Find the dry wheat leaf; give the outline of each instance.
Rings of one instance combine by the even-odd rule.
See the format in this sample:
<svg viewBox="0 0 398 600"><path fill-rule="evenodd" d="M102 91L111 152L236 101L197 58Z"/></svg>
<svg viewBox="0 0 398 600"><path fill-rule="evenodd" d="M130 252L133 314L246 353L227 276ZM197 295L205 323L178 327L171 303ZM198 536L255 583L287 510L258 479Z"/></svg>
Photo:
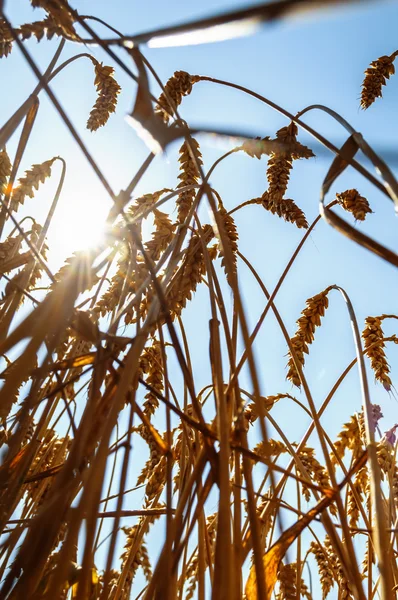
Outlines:
<svg viewBox="0 0 398 600"><path fill-rule="evenodd" d="M101 336L99 329L97 324L93 322L93 321L88 313L77 309L71 324L71 327L86 340L92 342L95 346L100 342Z"/></svg>
<svg viewBox="0 0 398 600"><path fill-rule="evenodd" d="M355 140L362 152L369 158L376 170L382 177L390 197L393 201L395 205L395 211L398 212L398 183L394 175L386 164L373 150L366 141L361 134L357 132L354 134Z"/></svg>
<svg viewBox="0 0 398 600"><path fill-rule="evenodd" d="M10 479L16 471L26 454L30 446L25 446L13 457L5 461L0 467L0 488L7 487Z"/></svg>
<svg viewBox="0 0 398 600"><path fill-rule="evenodd" d="M90 588L87 596L84 596L89 600L90 600L98 597L99 587L100 584L97 570L95 567L91 567ZM72 587L72 594L71 598L73 600L77 599L79 595L78 593L79 583L74 583Z"/></svg>
<svg viewBox="0 0 398 600"><path fill-rule="evenodd" d="M31 252L24 252L17 255L11 258L7 261L2 262L0 266L0 274L4 274L27 263L31 257Z"/></svg>
<svg viewBox="0 0 398 600"><path fill-rule="evenodd" d="M70 359L66 359L50 365L47 369L48 372L52 372L60 370L66 370L68 369L82 367L93 364L97 355L97 352L92 352L76 357L71 357ZM37 370L40 372L42 370Z"/></svg>
<svg viewBox="0 0 398 600"><path fill-rule="evenodd" d="M138 70L138 86L136 98L132 113L126 118L146 144L151 151L156 154L164 150L169 143L185 134L181 129L170 128L166 126L161 117L154 111L151 99L147 74L140 52L137 48L133 48L130 52L134 60Z"/></svg>
<svg viewBox="0 0 398 600"><path fill-rule="evenodd" d="M351 135L346 141L340 149L339 154L334 159L328 172L324 179L322 187L325 196L334 182L337 179L349 165L346 159L353 159L359 148L355 135Z"/></svg>
<svg viewBox="0 0 398 600"><path fill-rule="evenodd" d="M245 8L223 13L210 17L195 20L181 24L130 36L126 36L122 39L109 40L108 43L123 44L128 48L132 48L142 44L157 48L178 46L193 45L216 42L243 36L254 32L265 22L270 22L284 18L301 16L334 5L350 4L361 0L276 0L276 1L259 4Z"/></svg>

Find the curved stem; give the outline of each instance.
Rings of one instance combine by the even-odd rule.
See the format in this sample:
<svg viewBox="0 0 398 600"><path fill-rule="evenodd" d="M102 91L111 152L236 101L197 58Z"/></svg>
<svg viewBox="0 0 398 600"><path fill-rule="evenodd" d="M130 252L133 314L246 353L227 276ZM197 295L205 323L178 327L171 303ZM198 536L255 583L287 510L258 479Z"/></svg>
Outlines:
<svg viewBox="0 0 398 600"><path fill-rule="evenodd" d="M387 526L381 486L381 474L377 454L377 446L375 443L371 404L360 333L354 309L350 299L344 289L336 285L332 286L341 293L346 303L352 327L359 369L362 392L364 417L368 454L370 466L371 480L371 492L372 502L375 512L375 522L374 535L375 547L381 577L382 599L387 600L391 597L391 591L393 588L393 582L391 566L391 551L389 539L387 535Z"/></svg>
<svg viewBox="0 0 398 600"><path fill-rule="evenodd" d="M314 104L316 105L311 105L298 112L296 115L296 119L300 118L303 115L311 110L317 109L326 112L342 125L350 134L356 133L355 129L338 113L332 109L326 106L322 105Z"/></svg>
<svg viewBox="0 0 398 600"><path fill-rule="evenodd" d="M250 90L246 87L223 80L206 76L200 76L200 81L207 81L239 90L257 99L266 104L295 123L310 134L332 152L338 155L341 151L336 147L319 133L289 112L270 100L259 94ZM391 199L384 185L380 182L359 163L354 158L346 157L347 162L381 191L391 200Z"/></svg>
<svg viewBox="0 0 398 600"><path fill-rule="evenodd" d="M256 325L250 337L250 345L252 345L271 306L281 286L304 244L317 224L322 218L319 214L317 217L308 229L291 257L269 299L261 316ZM245 362L246 361L248 348L245 345L245 349L238 364L232 380L237 377ZM238 251L238 256L249 265L250 263ZM328 205L328 209L337 204L338 204L337 199Z"/></svg>

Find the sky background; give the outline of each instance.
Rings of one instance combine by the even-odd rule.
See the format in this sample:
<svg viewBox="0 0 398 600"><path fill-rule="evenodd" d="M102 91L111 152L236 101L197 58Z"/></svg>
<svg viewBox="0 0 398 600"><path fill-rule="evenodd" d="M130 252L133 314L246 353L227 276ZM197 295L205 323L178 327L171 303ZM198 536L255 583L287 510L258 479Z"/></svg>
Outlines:
<svg viewBox="0 0 398 600"><path fill-rule="evenodd" d="M176 69L223 79L248 87L294 113L311 104L323 104L342 114L388 162L396 174L398 166L397 135L398 77L392 78L375 104L366 113L358 108L363 72L372 60L397 50L398 2L364 2L298 20L266 26L252 37L182 48L142 49L164 83ZM344 288L353 302L361 331L365 317L397 312L397 270L321 222L308 240L275 301L291 336L306 299L334 283ZM67 160L67 177L58 212L49 232L50 266L55 271L75 247L95 238L111 202L44 93L37 120L20 172L57 154ZM115 191L125 188L149 152L125 119L133 105L136 87L117 66L115 75L122 88L117 110L106 127L93 134L85 129L85 123L96 98L92 63L84 58L67 67L51 86ZM231 89L201 81L181 104L181 114L189 124L246 131L254 136L272 136L288 121L255 99ZM70 3L82 14L94 14L125 33L136 33L245 5L231 0L193 2L148 0L143 2L116 0L82 0ZM303 233L257 206L249 206L236 214L241 252L250 260L271 292ZM351 327L343 299L335 290L330 293L330 306L306 362L306 373L315 402L319 406L340 374L355 356ZM227 210L266 191L266 158L259 161L239 153L222 162L211 177L212 186L220 193ZM356 187L369 201L374 213L356 227L398 252L397 218L390 201L350 168L334 184L327 199L332 200L335 193ZM320 153L315 159L294 162L288 194L305 212L310 224L317 215L320 186L333 158L306 134L299 134L299 140ZM286 343L270 311L255 348L263 395L294 391L285 379ZM198 390L209 382L207 289L203 285L185 314ZM16 48L2 63L1 123L5 122L35 87L35 77ZM322 422L334 440L342 425L361 405L358 371L354 368L338 391ZM137 195L177 185L178 143L170 146L164 156L158 156L137 189ZM250 326L254 326L267 301L244 265L240 265L239 279ZM272 411L291 441L299 441L310 420L284 400ZM398 422L398 401L369 375L372 401L381 405L385 418L380 422L383 431ZM314 110L303 119L337 146L343 143L347 133L329 116ZM26 201L26 213L46 215L55 188L60 167L53 167L53 177L32 200ZM14 26L42 18L40 11L33 11L27 0L7 0L6 12ZM206 169L229 148L226 142L199 136ZM58 43L30 41L27 46L43 71L49 62ZM87 51L106 64L113 64L99 47L83 48L68 42L62 58ZM398 346L389 344L387 351L393 382L398 386ZM397 332L396 321L385 321L386 336ZM101 26L95 27L99 34L110 37ZM8 145L11 156L15 150L15 140ZM160 93L155 83L151 90L156 97ZM342 215L353 225L355 221L347 214ZM121 50L118 54L128 61L128 56Z"/></svg>

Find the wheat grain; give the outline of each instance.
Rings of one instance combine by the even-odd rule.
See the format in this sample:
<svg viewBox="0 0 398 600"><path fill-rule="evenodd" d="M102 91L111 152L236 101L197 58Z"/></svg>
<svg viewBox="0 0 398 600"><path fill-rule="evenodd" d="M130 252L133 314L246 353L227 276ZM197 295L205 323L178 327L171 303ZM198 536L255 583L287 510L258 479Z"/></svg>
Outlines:
<svg viewBox="0 0 398 600"><path fill-rule="evenodd" d="M164 92L160 96L157 104L155 108L155 112L161 115L165 123L169 122L170 117L180 105L184 96L190 95L194 83L199 81L199 77L190 75L190 74L184 71L176 71L172 77L166 83Z"/></svg>
<svg viewBox="0 0 398 600"><path fill-rule="evenodd" d="M302 311L301 316L297 321L298 328L294 336L290 341L295 353L296 358L303 367L305 362L304 355L309 353L308 346L313 342L315 329L321 324L321 317L323 317L328 306L328 294L331 288L330 286L320 293L306 300L307 307ZM299 388L301 385L299 374L295 366L293 358L289 350L288 371L286 378Z"/></svg>
<svg viewBox="0 0 398 600"><path fill-rule="evenodd" d="M111 114L115 112L119 93L121 89L113 75L114 71L113 67L105 66L97 61L93 57L91 59L95 67L95 79L94 84L97 90L98 96L87 122L87 128L91 131L95 131L106 124Z"/></svg>
<svg viewBox="0 0 398 600"><path fill-rule="evenodd" d="M365 72L365 78L362 85L361 100L360 104L362 109L366 109L370 107L378 97L382 97L382 87L386 85L388 79L395 73L395 69L393 63L398 54L398 50L389 56L383 56L372 62Z"/></svg>
<svg viewBox="0 0 398 600"><path fill-rule="evenodd" d="M370 207L368 200L360 195L356 189L350 189L338 194L337 192L336 197L339 203L346 211L351 212L354 216L356 220L363 221L366 219L366 215L373 212Z"/></svg>

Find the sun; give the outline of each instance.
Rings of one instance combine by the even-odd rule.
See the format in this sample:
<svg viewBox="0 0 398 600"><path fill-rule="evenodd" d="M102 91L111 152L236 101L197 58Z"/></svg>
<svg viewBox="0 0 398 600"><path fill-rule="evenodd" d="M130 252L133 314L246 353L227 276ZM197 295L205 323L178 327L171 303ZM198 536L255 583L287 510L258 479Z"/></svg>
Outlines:
<svg viewBox="0 0 398 600"><path fill-rule="evenodd" d="M98 198L94 201L75 195L68 203L64 203L55 214L48 235L48 244L49 248L48 257L49 264L58 267L70 256L75 252L93 249L98 246L104 241L106 220L109 210L109 202Z"/></svg>

